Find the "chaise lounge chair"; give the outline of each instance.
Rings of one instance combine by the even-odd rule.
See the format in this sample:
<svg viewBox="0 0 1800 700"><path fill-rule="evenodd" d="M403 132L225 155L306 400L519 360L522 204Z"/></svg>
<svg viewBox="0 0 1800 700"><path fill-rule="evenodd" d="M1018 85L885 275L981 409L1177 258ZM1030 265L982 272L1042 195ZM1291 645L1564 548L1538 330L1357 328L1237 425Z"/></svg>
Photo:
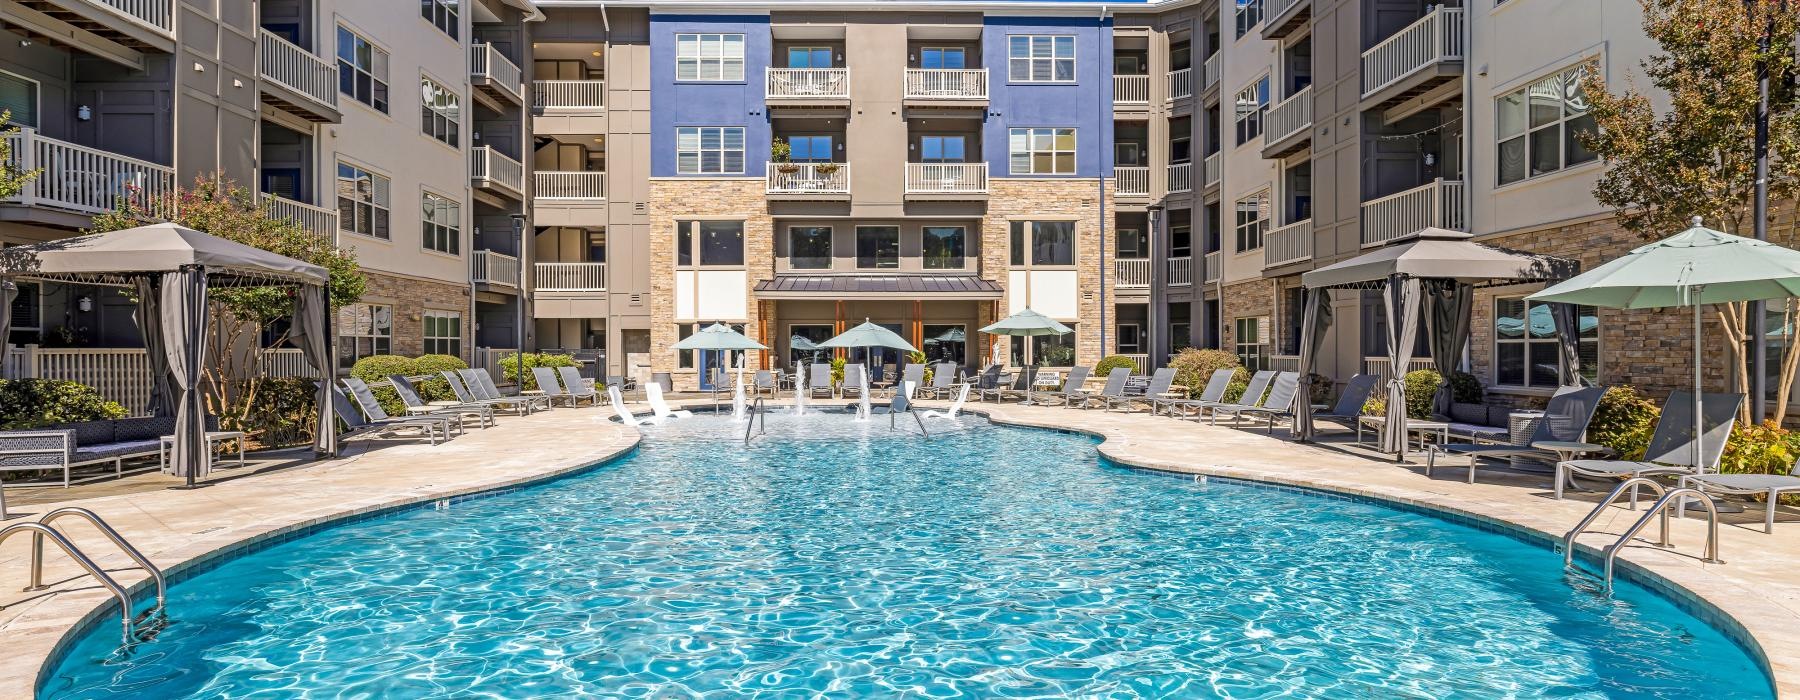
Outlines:
<svg viewBox="0 0 1800 700"><path fill-rule="evenodd" d="M778 392L778 384L773 372L769 370L757 370L753 376L750 392L752 396L767 394L774 397Z"/></svg>
<svg viewBox="0 0 1800 700"><path fill-rule="evenodd" d="M1298 400L1299 380L1299 372L1281 372L1276 375L1266 398L1259 406L1217 407L1212 409L1215 413L1221 411L1232 414L1234 426L1239 415L1262 416L1267 419L1268 433L1272 434L1278 418L1285 416L1292 417L1294 402Z"/></svg>
<svg viewBox="0 0 1800 700"><path fill-rule="evenodd" d="M1325 422L1334 423L1347 428L1355 428L1369 397L1379 380L1378 376L1370 374L1357 374L1347 381L1343 390L1334 406L1330 411L1314 413L1312 417L1315 422Z"/></svg>
<svg viewBox="0 0 1800 700"><path fill-rule="evenodd" d="M967 383L959 384L956 398L948 409L944 411L932 410L926 411L921 415L925 418L940 418L955 419L965 403L973 387Z"/></svg>
<svg viewBox="0 0 1800 700"><path fill-rule="evenodd" d="M1561 456L1557 452L1532 445L1552 442L1581 443L1606 388L1600 387L1563 387L1554 394L1547 404L1544 418L1538 422L1525 444L1433 444L1428 447L1425 475L1429 477L1439 455L1461 455L1469 457L1466 481L1474 484L1477 462L1483 458L1522 457L1538 458L1552 464Z"/></svg>
<svg viewBox="0 0 1800 700"><path fill-rule="evenodd" d="M650 405L656 418L661 421L672 417L679 418L693 417L693 412L686 410L672 410L666 402L660 384L653 382L645 386L646 400Z"/></svg>
<svg viewBox="0 0 1800 700"><path fill-rule="evenodd" d="M859 392L859 396L867 392L869 384L866 369L861 363L847 363L844 369L844 377L842 385L839 390L840 397L848 399L852 391Z"/></svg>
<svg viewBox="0 0 1800 700"><path fill-rule="evenodd" d="M1554 489L1557 500L1563 498L1564 486L1575 475L1615 479L1657 475L1693 475L1712 470L1718 464L1737 417L1744 395L1734 393L1707 393L1701 395L1701 412L1704 435L1695 436L1694 404L1692 391L1680 390L1671 393L1662 410L1643 459L1634 461L1588 459L1557 462ZM1700 463L1695 464L1695 440L1700 440ZM1631 505L1636 506L1636 491L1634 486Z"/></svg>
<svg viewBox="0 0 1800 700"><path fill-rule="evenodd" d="M466 404L477 403L493 406L499 409L506 409L522 415L529 414L533 403L517 398L488 399L465 382L463 372L475 371L486 373L482 370L441 370L441 374L459 400Z"/></svg>
<svg viewBox="0 0 1800 700"><path fill-rule="evenodd" d="M559 384L556 373L550 368L544 367L532 367L532 372L537 385L547 400L553 404L558 401L566 402L572 409L578 406L579 397L569 391L565 391ZM598 405L598 397L594 396L592 400L594 405ZM579 387L579 377L576 383Z"/></svg>
<svg viewBox="0 0 1800 700"><path fill-rule="evenodd" d="M1235 369L1218 369L1212 374L1198 398L1188 398L1172 397L1152 399L1152 412L1156 413L1166 409L1171 417L1175 417L1177 411L1192 408L1197 412L1203 408L1218 403L1228 389L1231 378L1235 375Z"/></svg>
<svg viewBox="0 0 1800 700"><path fill-rule="evenodd" d="M1084 410L1097 403L1102 406L1110 406L1112 402L1124 398L1124 392L1131 375L1131 369L1124 367L1115 367L1110 371L1102 390L1098 393L1086 393L1077 401L1065 401L1065 406L1078 406Z"/></svg>
<svg viewBox="0 0 1800 700"><path fill-rule="evenodd" d="M897 393L905 389L909 399L913 397L912 393L924 384L923 377L926 366L920 363L914 363L906 366L902 371L900 382L893 389Z"/></svg>
<svg viewBox="0 0 1800 700"><path fill-rule="evenodd" d="M477 403L465 403L433 406L424 401L411 382L404 376L396 374L389 377L390 382L405 406L408 415L455 414L468 418L473 416L483 428L492 426L494 422L493 406Z"/></svg>
<svg viewBox="0 0 1800 700"><path fill-rule="evenodd" d="M609 401L621 423L632 426L640 425L647 419L641 419L627 409L618 385L608 385L607 390ZM659 423L660 419L648 419Z"/></svg>
<svg viewBox="0 0 1800 700"><path fill-rule="evenodd" d="M460 413L438 413L400 418L390 416L381 405L371 389L363 380L353 377L349 377L342 380L344 387L349 389L350 397L368 418L370 423L376 424L400 421L437 422L441 424L446 437L464 432Z"/></svg>
<svg viewBox="0 0 1800 700"><path fill-rule="evenodd" d="M476 369L458 370L464 374L468 386L480 396L489 400L519 400L524 401L534 408L540 407L547 410L551 407L548 396L523 394L512 396L505 395L499 390L492 377L487 371Z"/></svg>
<svg viewBox="0 0 1800 700"><path fill-rule="evenodd" d="M1709 494L1728 495L1764 495L1764 529L1766 534L1773 534L1775 510L1781 494L1800 491L1800 474L1796 470L1800 463L1798 459L1787 474L1707 474L1681 476L1679 486L1698 489ZM1677 518L1685 517L1685 499L1677 507Z"/></svg>
<svg viewBox="0 0 1800 700"><path fill-rule="evenodd" d="M1014 395L1023 396L1035 379L1036 367L1026 367L1019 370L1016 374L1012 375L1012 381L1009 385L996 382L994 386L981 389L978 393L978 400L983 401L991 399L997 402L1002 400L1006 395Z"/></svg>
<svg viewBox="0 0 1800 700"><path fill-rule="evenodd" d="M568 394L578 399L587 398L595 405L599 405L602 395L587 383L580 375L579 370L573 367L558 367L557 371Z"/></svg>
<svg viewBox="0 0 1800 700"><path fill-rule="evenodd" d="M1217 413L1222 410L1227 412L1261 405L1263 396L1277 373L1268 369L1253 374L1244 391L1236 401L1222 401L1197 407L1208 414L1210 424L1216 424Z"/></svg>
<svg viewBox="0 0 1800 700"><path fill-rule="evenodd" d="M1064 379L1060 390L1040 393L1035 400L1039 405L1050 405L1053 400L1067 407L1071 402L1083 400L1087 395L1083 387L1091 372L1091 368L1084 366L1078 366L1071 369Z"/></svg>
<svg viewBox="0 0 1800 700"><path fill-rule="evenodd" d="M1166 367L1157 369L1153 374L1148 385L1142 395L1127 395L1114 399L1107 399L1107 410L1122 406L1126 412L1134 411L1134 405L1141 404L1151 408L1153 413L1155 407L1153 400L1160 398L1167 398L1165 394L1169 393L1176 375L1176 369Z"/></svg>
<svg viewBox="0 0 1800 700"><path fill-rule="evenodd" d="M935 399L941 398L955 386L955 363L939 363L933 367L933 374L932 381L927 385L920 388L920 396Z"/></svg>
<svg viewBox="0 0 1800 700"><path fill-rule="evenodd" d="M832 398L833 390L830 365L823 363L815 363L810 366L807 385L809 396L816 398L818 393L823 391L827 399Z"/></svg>
<svg viewBox="0 0 1800 700"><path fill-rule="evenodd" d="M368 434L379 434L392 437L395 431L404 430L419 431L415 438L427 438L434 446L449 437L447 420L441 417L389 419L384 421L373 421L365 417L339 387L332 387L333 411L348 429L339 435L339 439L347 439Z"/></svg>

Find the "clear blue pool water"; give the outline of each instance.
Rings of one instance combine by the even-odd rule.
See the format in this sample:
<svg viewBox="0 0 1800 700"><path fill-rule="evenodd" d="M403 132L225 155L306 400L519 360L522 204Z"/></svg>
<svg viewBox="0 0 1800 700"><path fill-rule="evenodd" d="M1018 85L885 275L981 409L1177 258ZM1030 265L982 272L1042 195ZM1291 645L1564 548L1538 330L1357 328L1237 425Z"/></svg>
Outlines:
<svg viewBox="0 0 1800 700"><path fill-rule="evenodd" d="M236 558L171 588L172 625L156 640L121 655L112 623L101 624L75 646L40 692L43 698L860 697L1653 697L1764 698L1772 694L1759 666L1725 635L1629 582L1609 600L1561 570L1559 557L1543 548L1427 516L1345 499L1216 481L1207 484L1104 464L1087 437L993 426L973 417L931 441L890 433L884 416L863 425L835 416L770 419L768 435L746 450L729 419L702 417L652 429L639 452L583 475L533 488L347 524Z"/></svg>

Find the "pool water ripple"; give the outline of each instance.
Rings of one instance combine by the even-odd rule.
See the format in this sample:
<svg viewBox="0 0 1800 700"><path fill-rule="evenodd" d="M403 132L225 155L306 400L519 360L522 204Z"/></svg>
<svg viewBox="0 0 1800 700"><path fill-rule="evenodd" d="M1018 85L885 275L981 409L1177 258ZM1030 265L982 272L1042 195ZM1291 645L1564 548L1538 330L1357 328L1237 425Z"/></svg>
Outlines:
<svg viewBox="0 0 1800 700"><path fill-rule="evenodd" d="M123 654L100 628L74 646L40 694L43 698L446 697L1303 697L1665 697L1764 698L1772 691L1751 657L1718 631L1629 582L1610 600L1561 571L1558 555L1506 537L1379 505L1219 481L1203 484L1102 464L1089 437L989 425L971 416L928 441L836 415L771 418L768 434L743 449L740 424L705 416L649 429L641 450L587 474L520 491L331 528L227 562L170 589L171 626L156 640Z"/></svg>

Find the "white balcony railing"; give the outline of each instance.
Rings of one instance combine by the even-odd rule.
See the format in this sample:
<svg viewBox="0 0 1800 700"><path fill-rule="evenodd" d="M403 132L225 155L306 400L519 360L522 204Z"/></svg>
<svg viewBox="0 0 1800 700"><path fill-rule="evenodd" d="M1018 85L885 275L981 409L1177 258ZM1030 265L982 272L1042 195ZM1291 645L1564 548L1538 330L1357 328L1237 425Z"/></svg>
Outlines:
<svg viewBox="0 0 1800 700"><path fill-rule="evenodd" d="M1264 237L1264 267L1270 267L1304 261L1312 258L1314 249L1314 233L1312 221L1309 219L1286 225L1269 231Z"/></svg>
<svg viewBox="0 0 1800 700"><path fill-rule="evenodd" d="M1467 29L1463 8L1440 6L1406 28L1402 29L1362 54L1362 95L1367 97L1426 67L1442 62L1462 60L1465 52Z"/></svg>
<svg viewBox="0 0 1800 700"><path fill-rule="evenodd" d="M1313 123L1313 103L1310 85L1271 107L1265 121L1264 146L1272 145L1304 130L1310 130Z"/></svg>
<svg viewBox="0 0 1800 700"><path fill-rule="evenodd" d="M519 258L487 250L478 250L472 252L471 259L472 266L471 281L484 284L518 287L520 283L520 267Z"/></svg>
<svg viewBox="0 0 1800 700"><path fill-rule="evenodd" d="M279 84L331 109L337 108L338 80L336 63L322 58L264 29L259 29L260 74L263 78Z"/></svg>
<svg viewBox="0 0 1800 700"><path fill-rule="evenodd" d="M1273 22L1283 19L1285 14L1301 3L1309 0L1264 0L1264 16L1267 21Z"/></svg>
<svg viewBox="0 0 1800 700"><path fill-rule="evenodd" d="M1184 68L1169 72L1166 76L1168 99L1172 100L1191 97L1193 93L1192 68Z"/></svg>
<svg viewBox="0 0 1800 700"><path fill-rule="evenodd" d="M984 100L988 98L988 77L986 69L923 69L907 68L904 74L904 98L921 99L959 99Z"/></svg>
<svg viewBox="0 0 1800 700"><path fill-rule="evenodd" d="M1209 284L1217 282L1220 278L1221 261L1220 260L1221 254L1217 251L1205 254L1203 261L1203 283Z"/></svg>
<svg viewBox="0 0 1800 700"><path fill-rule="evenodd" d="M1115 286L1126 288L1137 288L1149 286L1151 275L1151 261L1147 258L1115 258Z"/></svg>
<svg viewBox="0 0 1800 700"><path fill-rule="evenodd" d="M174 31L174 14L175 0L90 0L93 4L111 11L126 20L152 30L163 35L173 37Z"/></svg>
<svg viewBox="0 0 1800 700"><path fill-rule="evenodd" d="M1114 75L1113 80L1113 100L1115 104L1147 104L1149 100L1149 75Z"/></svg>
<svg viewBox="0 0 1800 700"><path fill-rule="evenodd" d="M986 193L988 188L987 177L987 163L907 163L906 168L906 192L910 194L931 194Z"/></svg>
<svg viewBox="0 0 1800 700"><path fill-rule="evenodd" d="M114 211L121 197L137 196L152 206L164 201L174 189L174 172L172 168L109 152L42 136L35 129L23 128L4 137L11 149L11 165L25 171L41 168L42 172L24 186L23 190L7 201L29 206L52 208L87 214L96 214Z"/></svg>
<svg viewBox="0 0 1800 700"><path fill-rule="evenodd" d="M492 184L508 188L518 193L523 193L523 164L488 146L479 146L470 149L470 172L472 180L480 180Z"/></svg>
<svg viewBox="0 0 1800 700"><path fill-rule="evenodd" d="M1458 230L1464 230L1465 226L1464 182L1438 179L1425 185L1366 202L1361 205L1361 243L1366 246L1377 244L1430 227Z"/></svg>
<svg viewBox="0 0 1800 700"><path fill-rule="evenodd" d="M1189 256L1179 256L1166 259L1167 285L1172 286L1191 286L1193 279L1193 258Z"/></svg>
<svg viewBox="0 0 1800 700"><path fill-rule="evenodd" d="M266 193L261 196L267 203L267 215L274 220L290 220L312 233L327 238L335 237L338 230L338 210L320 207Z"/></svg>
<svg viewBox="0 0 1800 700"><path fill-rule="evenodd" d="M1216 152L1206 156L1203 161L1203 169L1204 185L1209 187L1218 184L1221 178L1220 158L1220 154Z"/></svg>
<svg viewBox="0 0 1800 700"><path fill-rule="evenodd" d="M534 264L534 288L539 291L605 291L605 263L591 262L540 262Z"/></svg>
<svg viewBox="0 0 1800 700"><path fill-rule="evenodd" d="M1191 171L1192 163L1180 163L1170 165L1167 170L1168 192L1186 192L1192 190Z"/></svg>
<svg viewBox="0 0 1800 700"><path fill-rule="evenodd" d="M605 173L584 171L537 171L533 173L534 181L533 197L538 200L605 200Z"/></svg>
<svg viewBox="0 0 1800 700"><path fill-rule="evenodd" d="M767 68L766 73L766 98L771 99L847 99L850 94L849 68Z"/></svg>
<svg viewBox="0 0 1800 700"><path fill-rule="evenodd" d="M538 80L532 82L533 92L533 107L547 113L558 112L580 112L599 111L604 109L605 81L595 80Z"/></svg>
<svg viewBox="0 0 1800 700"><path fill-rule="evenodd" d="M1220 52L1216 51L1203 62L1204 80L1202 89L1209 89L1216 85L1220 80Z"/></svg>
<svg viewBox="0 0 1800 700"><path fill-rule="evenodd" d="M766 170L766 194L848 194L850 190L849 165L841 163L768 163Z"/></svg>
<svg viewBox="0 0 1800 700"><path fill-rule="evenodd" d="M1389 375L1390 360L1386 357L1363 357L1363 373L1372 375L1378 378L1377 386L1385 384ZM1435 364L1430 357L1419 358L1415 357L1408 363L1407 372L1425 369L1435 369Z"/></svg>
<svg viewBox="0 0 1800 700"><path fill-rule="evenodd" d="M1149 166L1115 166L1114 170L1116 181L1116 196L1147 196L1150 192Z"/></svg>
<svg viewBox="0 0 1800 700"><path fill-rule="evenodd" d="M476 78L483 78L516 98L523 99L522 72L518 66L488 43L470 44L470 76Z"/></svg>

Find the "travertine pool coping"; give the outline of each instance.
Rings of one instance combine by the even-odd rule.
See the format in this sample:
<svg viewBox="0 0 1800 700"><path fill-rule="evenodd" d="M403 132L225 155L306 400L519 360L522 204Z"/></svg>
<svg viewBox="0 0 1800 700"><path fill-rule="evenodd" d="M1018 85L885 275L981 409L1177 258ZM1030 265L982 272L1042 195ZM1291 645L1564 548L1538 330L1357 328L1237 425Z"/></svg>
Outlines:
<svg viewBox="0 0 1800 700"><path fill-rule="evenodd" d="M473 431L443 445L389 444L307 467L235 480L192 491L162 490L16 508L13 523L63 505L78 505L98 511L177 581L239 553L349 518L553 479L617 458L637 445L638 432L605 420L610 410L585 408L507 419L496 429ZM1310 489L1395 504L1544 545L1554 542L1593 506L1588 500L1552 501L1544 478L1483 472L1476 485L1463 484L1461 469L1444 470L1427 479L1418 466L1395 465L1329 447L1303 445L1251 431L1135 414L984 403L964 407L997 423L1075 431L1099 437L1101 455L1120 465ZM1696 556L1705 527L1693 519L1675 523L1675 550L1629 547L1621 558L1626 575L1658 590L1736 637L1765 664L1779 697L1800 697L1800 550L1800 523L1778 523L1776 536L1763 535L1758 527L1722 527L1721 564L1704 564ZM31 698L62 647L91 625L117 625L110 595L53 554L47 564L52 593L18 593L26 581L28 537L16 537L0 553L0 641L0 698ZM149 581L120 555L104 554L95 557L125 585L143 594ZM1639 514L1619 508L1599 519L1596 530L1620 533ZM93 554L107 551L97 536L71 524L72 539ZM1589 555L1611 538L1596 534L1580 544Z"/></svg>

